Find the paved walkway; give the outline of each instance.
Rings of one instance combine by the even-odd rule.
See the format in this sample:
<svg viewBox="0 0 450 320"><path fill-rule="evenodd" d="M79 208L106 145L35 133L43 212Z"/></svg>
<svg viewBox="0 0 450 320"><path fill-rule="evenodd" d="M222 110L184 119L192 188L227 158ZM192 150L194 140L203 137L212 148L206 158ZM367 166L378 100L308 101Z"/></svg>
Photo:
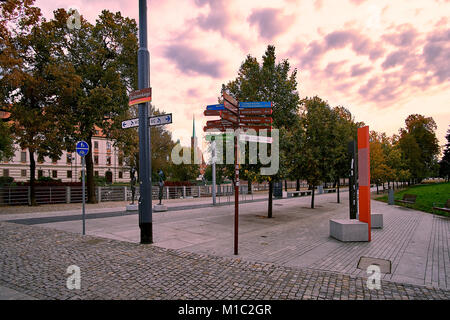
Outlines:
<svg viewBox="0 0 450 320"><path fill-rule="evenodd" d="M229 258L162 248L154 246L87 236L35 226L30 226L0 222L0 285L37 299L245 299L270 300L293 299L431 299L450 299L450 291L440 289L396 283L383 280L379 290L368 290L365 278L331 272L280 266L268 263L257 263L246 261L240 258ZM81 273L81 288L69 290L66 285L68 276L67 268L72 265L79 266Z"/></svg>
<svg viewBox="0 0 450 320"><path fill-rule="evenodd" d="M93 244L103 243L105 247L95 249L94 254L105 255L100 250L108 250L107 245L126 247L133 252L129 257L134 257L135 248L146 248L150 261L153 254L167 254L163 259L171 266L173 255L189 259L177 262L187 265L196 260L195 265L212 262L237 264L240 271L241 265L265 266L275 272L279 271L318 275L329 286L329 279L346 279L346 283L352 279L364 286L367 271L356 268L361 257L370 257L391 260L392 272L382 275L383 283L394 281L394 286L409 287L426 293L408 295L409 298L449 298L447 291L450 283L449 240L450 220L425 213L383 203L372 201L372 211L384 214L384 230L373 230L371 243L343 243L329 237L329 218L346 218L348 214L348 195L344 192L341 196L342 204L336 204L336 194L321 195L316 197L316 210L309 209L310 198L293 198L274 201L274 219L266 219L267 201L249 202L240 206L239 257L233 256L233 206L208 207L197 200L189 205L202 205L198 208L181 210L172 206L172 211L154 214L154 246L139 246L138 214L128 214L119 210L112 216L106 212L90 212L91 218L86 222L88 235L103 239L92 238ZM1 220L15 220L16 224L0 223L2 229L1 248L6 248L15 242L4 243L3 228L14 229L17 234L26 234L32 230L33 240L38 232L34 229L57 234L62 238L73 238L80 244L81 221L73 217L73 211L35 214L0 215ZM232 298L307 298L361 298L373 298L373 292L364 293L364 288L359 287L360 295L355 283L356 296L348 291L346 295L337 297L326 288L322 295L307 290L300 295L301 290L294 294L280 295L262 296L260 292L253 296L237 296L233 293ZM36 236L36 251L44 249L53 251L43 260L53 257L65 242L49 243L49 250L43 238ZM90 259L98 260L95 256L91 257L89 252L84 253L82 246L70 248L85 257L88 272L90 272ZM395 295L389 290L387 294L378 292L376 298L397 299L403 297L402 291ZM127 260L115 270L130 274ZM11 281L7 281L0 274L0 284L12 285ZM21 226L16 223L30 224L31 220L40 227ZM44 220L55 217L64 219L56 222ZM27 256L16 252L6 256ZM443 292L443 296L437 296L429 292ZM185 278L180 275L176 280L182 283ZM6 261L2 266L10 270ZM105 238L127 241L116 242ZM162 295L163 299L174 297ZM333 293L337 283L333 283Z"/></svg>

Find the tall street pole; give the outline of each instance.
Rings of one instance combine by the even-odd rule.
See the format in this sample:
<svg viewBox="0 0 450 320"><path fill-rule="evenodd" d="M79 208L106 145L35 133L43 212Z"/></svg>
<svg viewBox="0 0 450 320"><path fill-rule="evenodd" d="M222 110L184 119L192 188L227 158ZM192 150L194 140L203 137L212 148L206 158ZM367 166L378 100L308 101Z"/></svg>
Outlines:
<svg viewBox="0 0 450 320"><path fill-rule="evenodd" d="M213 205L216 205L216 164L215 166L216 158L216 142L214 138L212 138L213 140L211 144L212 146L212 191Z"/></svg>
<svg viewBox="0 0 450 320"><path fill-rule="evenodd" d="M151 159L149 127L148 118L149 119L147 102L139 104L139 169L140 191L139 212L140 244L149 244L153 242L152 235L152 222L151 166ZM150 55L147 46L147 0L139 0L139 39L138 62L138 89L150 88Z"/></svg>

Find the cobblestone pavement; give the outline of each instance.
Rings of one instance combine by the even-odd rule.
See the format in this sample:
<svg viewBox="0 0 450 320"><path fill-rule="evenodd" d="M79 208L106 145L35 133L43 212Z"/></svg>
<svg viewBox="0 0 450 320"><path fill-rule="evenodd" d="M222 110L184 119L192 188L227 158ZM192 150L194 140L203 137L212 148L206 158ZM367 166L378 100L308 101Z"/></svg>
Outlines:
<svg viewBox="0 0 450 320"><path fill-rule="evenodd" d="M269 263L260 263L245 261L238 259L186 252L153 246L80 235L36 226L29 226L0 222L0 285L39 299L216 299L220 300L233 299L267 299L271 300L292 299L430 299L450 299L450 291L422 286L409 285L382 280L380 290L369 290L366 285L366 278L324 271L281 266ZM66 285L67 278L66 269L73 264L81 268L81 290L67 290Z"/></svg>

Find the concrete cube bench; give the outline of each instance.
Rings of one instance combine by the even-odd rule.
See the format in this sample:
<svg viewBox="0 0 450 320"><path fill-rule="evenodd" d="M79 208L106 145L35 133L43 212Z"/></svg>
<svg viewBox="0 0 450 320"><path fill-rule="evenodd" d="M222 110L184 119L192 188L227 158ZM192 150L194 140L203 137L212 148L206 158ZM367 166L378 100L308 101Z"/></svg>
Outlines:
<svg viewBox="0 0 450 320"><path fill-rule="evenodd" d="M383 228L383 214L375 213L371 213L371 229L376 229Z"/></svg>
<svg viewBox="0 0 450 320"><path fill-rule="evenodd" d="M336 239L344 242L361 241L368 241L368 224L355 219L330 219L330 236Z"/></svg>

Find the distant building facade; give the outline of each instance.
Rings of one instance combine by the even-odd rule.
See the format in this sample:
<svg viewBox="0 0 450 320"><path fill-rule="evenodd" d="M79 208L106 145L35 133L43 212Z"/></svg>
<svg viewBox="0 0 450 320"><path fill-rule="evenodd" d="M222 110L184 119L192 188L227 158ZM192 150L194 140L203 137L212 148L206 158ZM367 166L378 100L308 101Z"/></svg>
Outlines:
<svg viewBox="0 0 450 320"><path fill-rule="evenodd" d="M92 137L92 156L94 168L94 176L106 177L106 180L111 183L116 182L130 182L130 168L127 166L123 156L119 150L113 146L113 141L107 139L100 134L100 130L96 130L96 134ZM80 182L81 174L81 158L76 152L70 153L64 150L61 158L55 162L46 156L41 162L36 158L36 170L35 174L36 180L40 177L50 177L54 179L59 179L63 182ZM14 181L23 182L30 180L30 156L28 150L22 150L16 143L15 148L16 150L14 156L6 161L0 161L0 176L13 177Z"/></svg>

